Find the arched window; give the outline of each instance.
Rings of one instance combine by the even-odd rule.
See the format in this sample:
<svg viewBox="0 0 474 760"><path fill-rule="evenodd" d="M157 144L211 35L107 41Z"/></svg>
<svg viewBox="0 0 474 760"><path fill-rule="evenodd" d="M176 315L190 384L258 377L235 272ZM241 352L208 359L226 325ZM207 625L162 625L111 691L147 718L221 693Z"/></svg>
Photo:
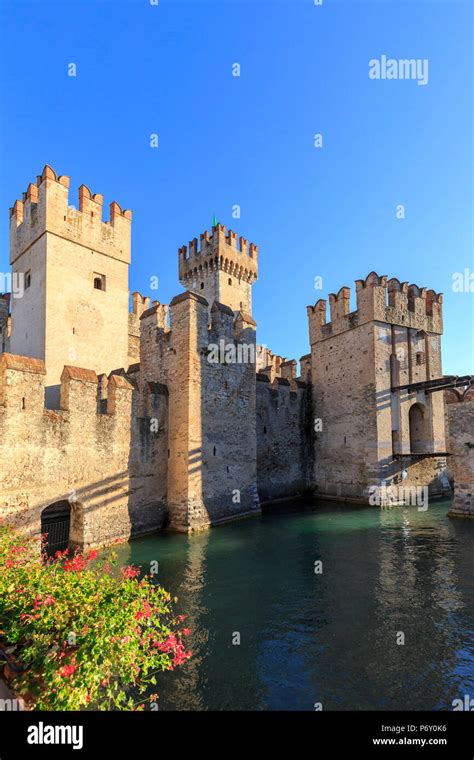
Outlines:
<svg viewBox="0 0 474 760"><path fill-rule="evenodd" d="M228 278L228 283L231 287L232 283L232 279L230 278Z"/></svg>
<svg viewBox="0 0 474 760"><path fill-rule="evenodd" d="M97 273L94 273L94 287L95 289L105 291L106 287L106 279L105 275Z"/></svg>
<svg viewBox="0 0 474 760"><path fill-rule="evenodd" d="M204 282L201 282L200 287L200 289L204 289Z"/></svg>

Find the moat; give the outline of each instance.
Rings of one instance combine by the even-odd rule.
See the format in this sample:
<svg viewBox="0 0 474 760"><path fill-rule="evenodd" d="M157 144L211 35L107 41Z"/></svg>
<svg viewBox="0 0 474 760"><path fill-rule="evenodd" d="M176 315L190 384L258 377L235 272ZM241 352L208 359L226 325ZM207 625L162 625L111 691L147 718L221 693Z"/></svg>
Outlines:
<svg viewBox="0 0 474 760"><path fill-rule="evenodd" d="M158 677L159 710L314 710L317 702L326 710L451 710L453 700L474 694L474 563L472 559L474 521L447 519L449 502L434 502L425 513L415 507L386 509L349 507L335 502L305 508L301 503L280 505L261 516L189 537L181 534L153 535L119 547L119 562L139 564L148 572L151 561L159 561L158 582L179 598L178 611L187 614L193 658L181 669Z"/></svg>

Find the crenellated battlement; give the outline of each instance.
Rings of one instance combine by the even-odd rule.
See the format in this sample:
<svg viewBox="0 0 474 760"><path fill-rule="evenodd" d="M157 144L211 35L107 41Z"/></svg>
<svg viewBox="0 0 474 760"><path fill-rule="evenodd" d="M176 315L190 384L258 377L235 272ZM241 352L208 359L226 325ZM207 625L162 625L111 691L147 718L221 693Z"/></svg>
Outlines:
<svg viewBox="0 0 474 760"><path fill-rule="evenodd" d="M257 372L261 372L265 374L271 373L273 378L281 375L281 365L288 361L286 357L276 354L265 345L257 345Z"/></svg>
<svg viewBox="0 0 474 760"><path fill-rule="evenodd" d="M276 379L288 380L291 383L293 388L297 378L297 363L295 359L288 359L283 356L275 354L264 345L257 345L257 359L256 363L257 375L267 377L272 384Z"/></svg>
<svg viewBox="0 0 474 760"><path fill-rule="evenodd" d="M38 176L36 183L30 183L21 200L16 200L10 211L10 263L12 264L37 240L46 232L53 234L130 264L130 247L132 211L123 209L115 200L110 205L110 215L109 220L102 221L103 196L98 193L93 194L89 188L83 184L78 188L78 210L69 204L69 194L70 178L63 175L59 176L49 165L45 165L42 174Z"/></svg>
<svg viewBox="0 0 474 760"><path fill-rule="evenodd" d="M139 319L143 324L152 325L162 330L166 329L169 307L167 304L161 304L158 300L154 300L151 306L142 311L141 311ZM146 299L149 303L149 299Z"/></svg>
<svg viewBox="0 0 474 760"><path fill-rule="evenodd" d="M256 324L252 316L252 286L258 277L259 247L219 223L179 250L179 277L186 290L165 304L128 289L132 213L111 202L109 220L103 220L103 196L82 183L78 189L77 208L69 205L70 180L47 166L10 210L12 275L24 278L22 297L0 296L0 429L4 477L0 513L39 534L44 507L71 499L71 544L97 545L162 527L165 521L174 529L189 531L259 512L259 500L292 497L314 487L317 496L332 496L365 501L369 486L408 475L407 484L429 484L434 494L438 488L437 453L449 451L444 443L442 396L418 390L441 376L442 295L435 291L372 272L351 288L346 284L308 308L311 352L297 361L256 345ZM447 416L464 419L460 408L474 405L451 403ZM469 472L464 481L470 497L472 478ZM460 455L472 439L461 440Z"/></svg>
<svg viewBox="0 0 474 760"><path fill-rule="evenodd" d="M298 394L304 393L309 387L309 383L299 378L294 378L277 376L272 379L267 372L258 372L256 375L256 380L258 384L263 383L263 387L273 391L277 394L281 392L283 396L290 394L295 396Z"/></svg>
<svg viewBox="0 0 474 760"><path fill-rule="evenodd" d="M130 415L131 393L133 388L124 375L115 373L109 376L105 386L102 377L101 384L95 371L68 365L64 367L61 377L60 400L60 408L54 412L44 407L44 391L46 371L43 360L3 352L0 356L0 406L3 412L3 420L7 425L21 423L22 418L26 427L32 418L45 416L49 423L63 419L65 411L76 418L78 427L83 427L91 422L96 416L121 414Z"/></svg>
<svg viewBox="0 0 474 760"><path fill-rule="evenodd" d="M423 330L429 333L442 334L442 294L407 282L401 282L396 278L387 279L387 276L372 272L364 279L356 280L356 290L357 310L350 311L350 300L351 294L349 286L342 286L336 294L329 294L330 322L326 322L327 304L326 299L319 299L314 306L307 306L311 344L354 328L371 321L376 321Z"/></svg>
<svg viewBox="0 0 474 760"><path fill-rule="evenodd" d="M137 291L132 292L132 312L130 312L140 318L142 313L148 309L150 305L150 297L144 296Z"/></svg>
<svg viewBox="0 0 474 760"><path fill-rule="evenodd" d="M0 453L2 460L2 487L0 491L0 518L5 518L19 530L31 535L45 532L41 515L47 506L60 501L70 504L71 523L69 539L72 546L100 546L128 536L141 526L155 525L149 506L153 502L155 521L159 518L156 483L152 485L154 497L146 490L145 482L149 482L146 456L141 458L142 464L132 461L134 446L131 436L137 432L133 424L136 396L130 383L122 375L112 374L99 382L94 370L65 365L61 377L61 402L55 410L44 407L46 368L42 360L4 353L0 357ZM137 497L141 507L137 511Z"/></svg>
<svg viewBox="0 0 474 760"><path fill-rule="evenodd" d="M193 282L197 281L202 275L217 271L223 271L228 274L251 284L257 280L258 274L258 246L242 237L238 238L237 234L231 230L227 231L223 225L218 224L212 228L212 234L207 231L200 235L200 245L196 237L189 242L189 246L183 246L178 250L179 266L179 278L182 285L187 288L191 288Z"/></svg>

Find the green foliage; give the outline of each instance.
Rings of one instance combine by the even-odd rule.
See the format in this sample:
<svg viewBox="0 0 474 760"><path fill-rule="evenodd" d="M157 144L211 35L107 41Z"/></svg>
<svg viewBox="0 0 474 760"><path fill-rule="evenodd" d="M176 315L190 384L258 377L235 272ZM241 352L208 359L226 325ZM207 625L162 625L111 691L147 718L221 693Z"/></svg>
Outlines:
<svg viewBox="0 0 474 760"><path fill-rule="evenodd" d="M113 552L105 559L97 561L97 552L77 553L68 559L67 551L50 560L46 557L41 539L26 539L0 523L0 645L23 669L12 678L11 687L17 696L22 696L32 709L51 710L123 710L144 709L143 698L136 704L130 693L143 694L156 684L156 674L183 664L191 655L182 642L190 630L180 627L185 616L176 616L172 611L170 594L155 584L150 576L140 577L140 568L129 566L113 573L116 558ZM153 703L158 697L152 693L148 698Z"/></svg>

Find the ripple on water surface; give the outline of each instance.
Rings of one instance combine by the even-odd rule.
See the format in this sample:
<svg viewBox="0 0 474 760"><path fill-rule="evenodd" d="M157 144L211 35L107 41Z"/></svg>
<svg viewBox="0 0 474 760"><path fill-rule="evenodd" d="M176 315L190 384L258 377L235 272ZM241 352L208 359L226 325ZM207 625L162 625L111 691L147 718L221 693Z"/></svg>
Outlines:
<svg viewBox="0 0 474 760"><path fill-rule="evenodd" d="M452 700L474 692L473 604L474 600L474 521L448 520L449 502L438 502L422 513L415 507L389 509L357 508L332 502L315 507L286 504L258 517L193 535L156 534L119 547L119 560L124 564L132 562L147 570L150 561L159 560L159 582L179 599L179 611L187 614L193 658L174 673L164 674L159 680L160 709L253 709L313 710L316 702L326 709L452 709ZM322 561L322 573L315 572L316 561ZM240 634L240 645L231 642Z"/></svg>

